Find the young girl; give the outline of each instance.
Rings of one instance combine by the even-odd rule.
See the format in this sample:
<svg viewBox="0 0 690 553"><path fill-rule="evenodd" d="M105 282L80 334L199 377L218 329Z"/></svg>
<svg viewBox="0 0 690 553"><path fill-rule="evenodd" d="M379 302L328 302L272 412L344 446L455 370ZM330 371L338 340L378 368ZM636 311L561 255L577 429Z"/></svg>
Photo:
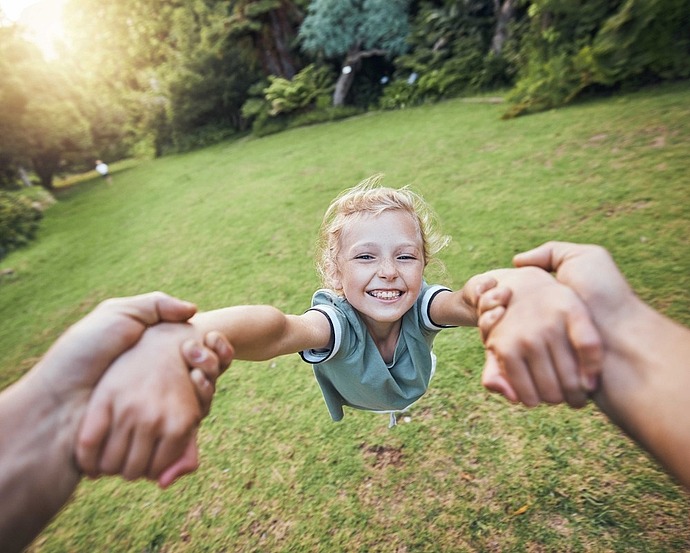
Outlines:
<svg viewBox="0 0 690 553"><path fill-rule="evenodd" d="M444 327L477 326L477 295L497 283L492 278L476 277L455 293L443 286L426 284L423 275L428 262L448 241L434 229L432 213L422 198L408 189L381 188L378 176L342 193L329 207L322 224L318 266L325 288L314 293L311 308L301 315L287 315L270 306L238 306L197 314L188 325L158 325L151 328L138 348L144 360L146 347L152 361L162 345L169 349L183 339L217 329L230 340L237 360L264 360L295 352L312 365L332 420L342 420L344 407L391 413L391 425L395 422L394 413L406 410L426 392L437 362L431 348L435 337ZM157 390L130 386L138 380L134 371L112 367L92 396L79 443L78 459L84 470L94 475L105 462L111 472L126 463L127 445L106 443L112 426L129 425L136 430L136 416L111 421L104 413L132 413L166 402ZM552 290L554 308L535 319L540 331L558 328L562 339L562 306L574 299L558 295L566 288L554 283ZM544 376L537 371L531 376L538 391L547 395L562 384L548 370ZM500 281L505 273L499 271L492 273ZM510 296L501 295L504 306ZM164 367L158 367L165 379Z"/></svg>

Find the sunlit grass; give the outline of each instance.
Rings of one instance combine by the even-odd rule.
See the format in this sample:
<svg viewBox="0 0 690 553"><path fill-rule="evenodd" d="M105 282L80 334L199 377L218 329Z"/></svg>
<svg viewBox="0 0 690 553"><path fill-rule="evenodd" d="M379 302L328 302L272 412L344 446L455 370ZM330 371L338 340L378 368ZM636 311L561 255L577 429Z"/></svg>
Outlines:
<svg viewBox="0 0 690 553"><path fill-rule="evenodd" d="M502 105L456 101L400 112L378 113L263 138L229 142L201 151L143 163L115 172L111 188L96 177L64 189L58 204L48 210L37 243L2 260L15 274L0 281L1 350L0 383L16 379L65 328L104 298L160 289L197 302L204 309L246 302L272 303L289 312L303 312L317 283L312 260L313 243L324 208L339 191L378 171L390 185L410 184L434 206L452 242L442 255L448 282L457 288L472 274L509 263L513 254L553 238L607 245L643 299L690 325L690 272L688 179L690 142L690 86L683 84L501 122ZM202 428L203 465L198 473L161 492L149 483L125 484L115 478L83 484L75 500L41 536L35 551L676 551L690 549L688 498L661 471L593 409L519 408L486 394L479 384L482 348L472 329L443 332L435 343L440 365L429 392L411 412L411 421L388 431L386 418L348 410L343 423L331 423L310 369L295 356L264 363L236 363L221 380L212 413Z"/></svg>

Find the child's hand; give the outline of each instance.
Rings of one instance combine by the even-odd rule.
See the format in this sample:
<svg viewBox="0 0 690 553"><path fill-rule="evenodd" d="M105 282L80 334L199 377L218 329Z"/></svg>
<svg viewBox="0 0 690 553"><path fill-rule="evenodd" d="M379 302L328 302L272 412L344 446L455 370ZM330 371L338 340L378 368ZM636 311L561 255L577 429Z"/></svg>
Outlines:
<svg viewBox="0 0 690 553"><path fill-rule="evenodd" d="M492 330L504 315L512 294L511 290L503 285L482 291L476 301L477 309L478 325L482 339L485 344ZM518 396L508 380L502 374L497 360L492 350L487 348L485 352L486 359L482 377L482 385L491 391L502 395L511 402L519 402Z"/></svg>
<svg viewBox="0 0 690 553"><path fill-rule="evenodd" d="M207 349L202 348L195 340L188 340L182 345L181 354L189 366L194 367L189 373L202 410L204 418L209 412L217 378L231 363L234 353L233 349L225 337L218 332L212 331L207 334L204 342ZM182 457L166 468L158 478L158 483L161 488L166 488L183 475L193 472L198 468L198 450L195 433L189 441ZM217 357L217 362L213 356L213 352Z"/></svg>
<svg viewBox="0 0 690 553"><path fill-rule="evenodd" d="M90 476L121 473L127 480L145 476L155 479L185 451L202 416L202 411L189 375L189 366L180 353L180 344L187 338L194 338L193 326L183 324L160 324L148 329L134 348L126 352L116 360L98 384L90 400L77 441L76 458L83 471ZM210 361L206 360L193 365L210 366Z"/></svg>
<svg viewBox="0 0 690 553"><path fill-rule="evenodd" d="M587 401L589 392L595 390L601 369L602 347L599 335L584 304L571 289L556 282L550 274L539 269L504 270L501 285L510 287L513 295L504 314L500 308L495 312L497 299L492 296L502 294L500 286L483 294L479 303L480 318L479 322L488 352L482 382L488 389L501 393L511 400L534 406L540 402L555 403L566 402L574 407L582 407Z"/></svg>
<svg viewBox="0 0 690 553"><path fill-rule="evenodd" d="M208 415L215 390L216 379L227 369L234 357L234 351L227 338L217 331L211 331L205 336L203 345L192 339L185 341L180 349L180 353L189 367L191 367L190 376L202 413L202 417Z"/></svg>

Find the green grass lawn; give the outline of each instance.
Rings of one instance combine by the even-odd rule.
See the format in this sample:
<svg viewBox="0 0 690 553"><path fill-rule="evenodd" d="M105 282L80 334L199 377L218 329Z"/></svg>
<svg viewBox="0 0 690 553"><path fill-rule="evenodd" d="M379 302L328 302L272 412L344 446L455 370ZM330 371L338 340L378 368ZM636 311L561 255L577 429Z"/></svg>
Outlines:
<svg viewBox="0 0 690 553"><path fill-rule="evenodd" d="M683 83L502 122L503 106L452 101L404 111L372 113L342 122L298 129L269 137L229 142L196 152L114 169L111 188L96 177L63 189L46 215L37 242L1 261L15 273L0 280L0 386L8 385L32 365L61 331L105 298L159 289L196 302L203 310L239 303L270 303L295 314L306 309L317 282L312 257L318 224L328 203L338 192L379 171L388 185L411 185L433 205L453 242L441 255L446 270L433 269L426 277L458 287L472 274L510 263L513 254L550 239L600 243L608 247L641 297L671 316L690 325L690 83ZM348 410L342 423L331 422L309 367L295 355L264 363L236 363L220 380L212 412L201 429L202 468L163 492L150 483L126 484L115 478L83 483L74 500L34 544L33 552L156 551L388 551L690 551L689 497L593 408L576 411L556 406L527 410L484 392L479 381L483 352L475 329L442 332L435 344L440 365L429 392L410 412L411 421L389 431L386 416Z"/></svg>

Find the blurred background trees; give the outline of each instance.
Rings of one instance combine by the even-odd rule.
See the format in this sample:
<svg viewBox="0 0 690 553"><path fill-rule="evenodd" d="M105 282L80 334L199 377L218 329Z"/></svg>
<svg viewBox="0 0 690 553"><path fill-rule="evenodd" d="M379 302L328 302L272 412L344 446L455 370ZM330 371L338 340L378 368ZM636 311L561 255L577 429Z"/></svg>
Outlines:
<svg viewBox="0 0 690 553"><path fill-rule="evenodd" d="M492 91L508 98L506 117L552 108L584 96L690 77L690 0L311 0L67 0L64 9L65 38L56 58L47 61L16 25L5 23L0 30L0 186L11 187L20 183L20 168L30 171L35 181L50 189L55 174L92 168L96 157L112 162L127 157L157 156L206 145L249 130L261 135L299 124L330 120L371 109L396 109L455 96Z"/></svg>

